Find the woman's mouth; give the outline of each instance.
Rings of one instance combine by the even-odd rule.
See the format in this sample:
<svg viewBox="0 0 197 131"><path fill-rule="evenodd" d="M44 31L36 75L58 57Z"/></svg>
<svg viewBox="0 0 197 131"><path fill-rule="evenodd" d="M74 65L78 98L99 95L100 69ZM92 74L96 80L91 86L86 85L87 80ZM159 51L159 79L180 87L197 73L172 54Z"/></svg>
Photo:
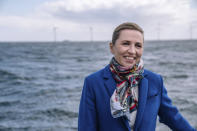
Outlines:
<svg viewBox="0 0 197 131"><path fill-rule="evenodd" d="M134 60L134 57L130 57L126 56L125 58L128 60Z"/></svg>
<svg viewBox="0 0 197 131"><path fill-rule="evenodd" d="M135 57L127 56L125 58L125 62L129 64L131 64L135 63L136 59Z"/></svg>

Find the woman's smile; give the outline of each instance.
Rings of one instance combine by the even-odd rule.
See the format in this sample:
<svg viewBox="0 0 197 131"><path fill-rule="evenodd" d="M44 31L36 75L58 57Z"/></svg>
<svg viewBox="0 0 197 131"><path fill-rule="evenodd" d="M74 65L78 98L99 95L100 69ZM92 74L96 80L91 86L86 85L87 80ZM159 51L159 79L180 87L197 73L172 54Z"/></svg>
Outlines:
<svg viewBox="0 0 197 131"><path fill-rule="evenodd" d="M127 56L123 57L125 58L125 63L131 64L136 63L135 58L133 57Z"/></svg>
<svg viewBox="0 0 197 131"><path fill-rule="evenodd" d="M110 43L110 48L111 52L114 56L117 62L121 65L125 67L132 67L137 63L140 61L143 51L143 34L140 32L135 30L125 29L120 32L120 36L119 37L114 44Z"/></svg>

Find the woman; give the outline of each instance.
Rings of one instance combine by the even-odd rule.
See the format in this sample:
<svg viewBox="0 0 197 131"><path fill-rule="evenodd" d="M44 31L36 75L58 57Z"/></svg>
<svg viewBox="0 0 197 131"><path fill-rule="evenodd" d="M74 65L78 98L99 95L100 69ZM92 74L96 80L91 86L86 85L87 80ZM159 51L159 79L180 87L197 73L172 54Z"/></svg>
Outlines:
<svg viewBox="0 0 197 131"><path fill-rule="evenodd" d="M79 112L78 131L125 131L129 130L140 131L154 131L156 126L156 121L158 115L161 122L169 126L172 130L181 131L196 131L181 115L175 106L173 106L171 101L163 84L163 81L161 76L148 70L144 69L142 57L144 45L144 35L143 31L141 27L134 23L123 23L116 28L113 33L112 40L110 44L110 50L114 57L111 60L109 65L97 72L92 74L85 79L84 85L81 98Z"/></svg>

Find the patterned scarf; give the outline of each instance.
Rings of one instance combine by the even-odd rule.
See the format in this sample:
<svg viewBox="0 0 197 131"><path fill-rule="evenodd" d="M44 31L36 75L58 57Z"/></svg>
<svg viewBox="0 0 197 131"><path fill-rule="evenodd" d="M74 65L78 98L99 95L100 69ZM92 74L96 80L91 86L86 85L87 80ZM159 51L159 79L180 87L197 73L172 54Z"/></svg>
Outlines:
<svg viewBox="0 0 197 131"><path fill-rule="evenodd" d="M110 69L112 73L112 75L116 82L116 89L111 97L110 101L111 109L112 116L115 118L120 117L126 115L126 116L136 110L137 110L138 102L138 93L137 96L134 89L136 86L137 88L140 81L143 77L142 74L144 71L143 61L142 60L131 68L126 68L122 66L116 61L114 57L113 57L110 63Z"/></svg>

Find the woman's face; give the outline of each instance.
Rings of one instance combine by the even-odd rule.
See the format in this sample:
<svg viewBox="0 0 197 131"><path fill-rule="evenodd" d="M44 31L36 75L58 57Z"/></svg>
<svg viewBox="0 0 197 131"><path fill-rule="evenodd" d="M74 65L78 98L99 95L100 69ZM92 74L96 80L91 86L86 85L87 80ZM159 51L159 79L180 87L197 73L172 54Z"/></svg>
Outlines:
<svg viewBox="0 0 197 131"><path fill-rule="evenodd" d="M143 51L143 34L140 32L136 30L126 29L122 30L121 29L119 37L116 41L115 44L110 43L110 50L111 52L114 56L118 63L125 67L132 67L137 63L140 61Z"/></svg>

